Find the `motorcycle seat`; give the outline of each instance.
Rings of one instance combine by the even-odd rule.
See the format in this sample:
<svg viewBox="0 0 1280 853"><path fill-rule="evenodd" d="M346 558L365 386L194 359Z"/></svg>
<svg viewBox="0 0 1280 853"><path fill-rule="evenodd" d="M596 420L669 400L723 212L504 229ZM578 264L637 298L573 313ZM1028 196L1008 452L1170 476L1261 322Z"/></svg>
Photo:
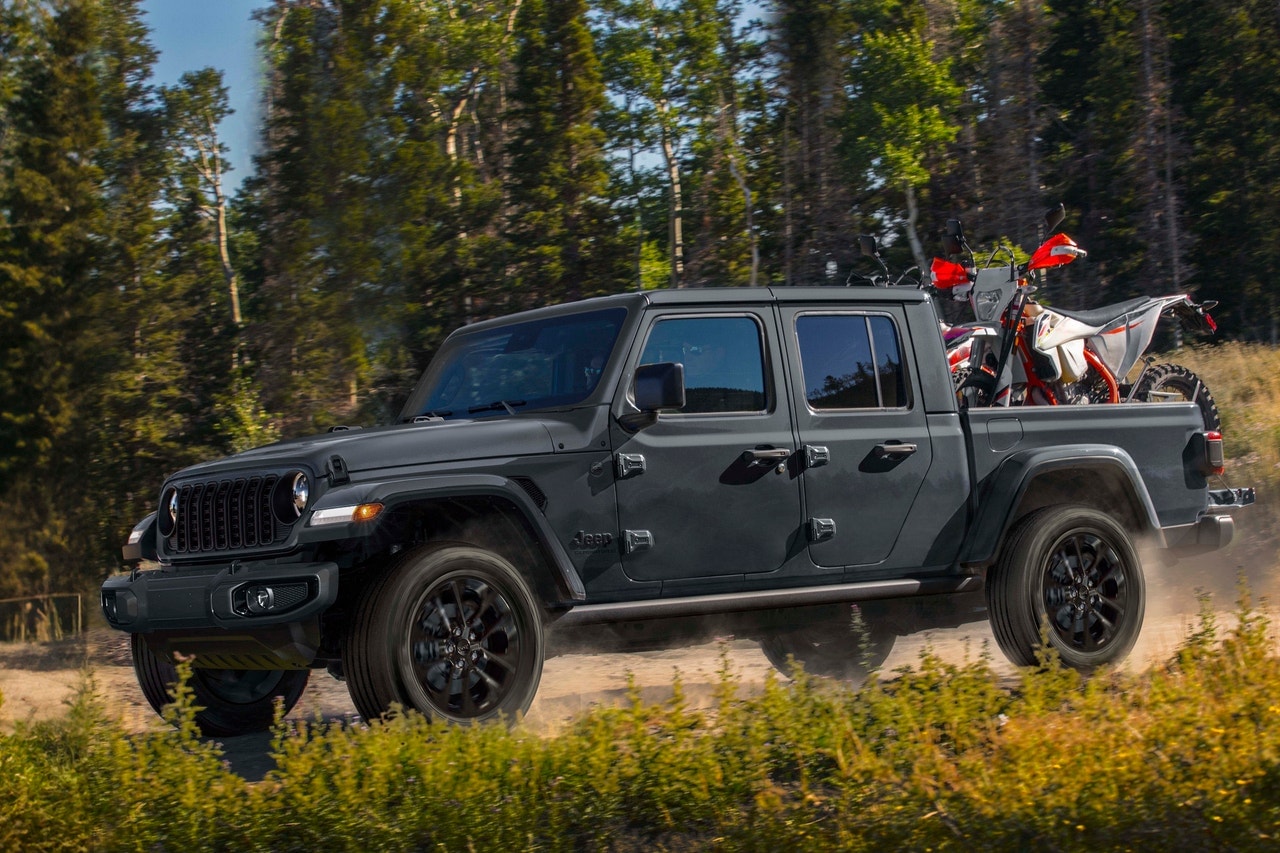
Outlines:
<svg viewBox="0 0 1280 853"><path fill-rule="evenodd" d="M1096 309L1080 310L1067 310L1055 306L1051 309L1059 314L1089 326L1102 327L1109 325L1128 314L1153 302L1150 297L1139 297L1133 299Z"/></svg>

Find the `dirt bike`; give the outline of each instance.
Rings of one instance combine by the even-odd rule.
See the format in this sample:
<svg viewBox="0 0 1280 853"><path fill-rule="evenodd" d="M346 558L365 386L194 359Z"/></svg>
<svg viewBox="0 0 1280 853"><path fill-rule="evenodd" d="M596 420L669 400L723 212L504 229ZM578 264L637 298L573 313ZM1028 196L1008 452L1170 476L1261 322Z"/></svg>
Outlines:
<svg viewBox="0 0 1280 853"><path fill-rule="evenodd" d="M1149 358L1132 384L1124 381L1152 341L1160 316L1176 316L1187 329L1211 334L1217 326L1208 312L1217 302L1194 303L1186 294L1139 298L1097 309L1078 311L1047 307L1030 298L1036 287L1028 281L1032 273L1071 262L1087 255L1066 233L1051 234L1023 265L1016 264L1012 250L999 245L980 269L965 239L959 219L947 222L947 254L967 254L968 265L937 257L931 267L932 288L969 301L977 322L943 330L960 399L967 405L1056 405L1061 404L1184 401L1196 402L1208 430L1220 429L1220 416L1211 392L1193 372L1177 364L1155 364ZM1062 206L1051 210L1044 221L1050 233L1062 222ZM1008 263L994 264L1000 253L1008 257Z"/></svg>

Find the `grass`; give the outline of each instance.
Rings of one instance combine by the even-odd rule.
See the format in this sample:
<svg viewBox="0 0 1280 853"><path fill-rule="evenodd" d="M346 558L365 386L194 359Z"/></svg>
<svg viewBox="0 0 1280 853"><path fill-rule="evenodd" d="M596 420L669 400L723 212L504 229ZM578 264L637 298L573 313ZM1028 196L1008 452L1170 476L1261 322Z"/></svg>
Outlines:
<svg viewBox="0 0 1280 853"><path fill-rule="evenodd" d="M1241 477L1270 482L1280 480L1280 349L1259 344L1227 343L1216 346L1187 348L1173 354L1158 356L1157 361L1172 361L1186 366L1202 378L1213 394L1222 414L1223 430L1232 467Z"/></svg>
<svg viewBox="0 0 1280 853"><path fill-rule="evenodd" d="M636 689L628 707L594 710L556 737L540 738L520 729L436 727L411 714L368 726L277 724L272 749L278 766L262 783L248 783L228 771L217 745L196 737L189 689L181 688L168 711L174 729L131 737L108 715L89 678L62 720L24 726L0 743L0 849L47 850L657 850L978 850L1264 849L1273 847L1280 828L1280 663L1265 614L1242 597L1232 624L1223 627L1207 604L1172 659L1145 674L1102 673L1088 679L1053 665L1023 670L1015 683L1000 683L984 657L956 666L925 652L916 666L856 692L799 675L793 682L769 681L760 695L742 698L727 663L721 670L718 701L710 711L690 710L679 691L664 705L645 704Z"/></svg>

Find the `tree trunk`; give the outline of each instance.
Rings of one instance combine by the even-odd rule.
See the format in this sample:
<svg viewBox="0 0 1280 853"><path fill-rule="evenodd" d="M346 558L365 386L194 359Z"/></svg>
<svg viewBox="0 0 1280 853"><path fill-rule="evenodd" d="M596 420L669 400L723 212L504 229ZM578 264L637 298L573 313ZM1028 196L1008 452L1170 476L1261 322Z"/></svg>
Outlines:
<svg viewBox="0 0 1280 853"><path fill-rule="evenodd" d="M670 197L668 206L671 273L671 286L677 288L683 286L684 260L683 231L683 205L680 164L675 155L674 144L666 122L669 109L668 103L664 101L658 103L658 111L661 130L661 147L667 172Z"/></svg>
<svg viewBox="0 0 1280 853"><path fill-rule="evenodd" d="M919 215L918 201L914 187L908 183L905 187L905 191L908 216L906 231L907 239L911 249L916 266L922 273L929 268L923 246L918 235L917 226Z"/></svg>

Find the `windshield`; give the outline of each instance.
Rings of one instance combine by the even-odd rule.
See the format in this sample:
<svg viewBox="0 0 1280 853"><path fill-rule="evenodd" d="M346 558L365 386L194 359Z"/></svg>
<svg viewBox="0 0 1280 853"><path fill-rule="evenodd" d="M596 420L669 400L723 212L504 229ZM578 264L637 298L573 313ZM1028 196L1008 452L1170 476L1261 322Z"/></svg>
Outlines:
<svg viewBox="0 0 1280 853"><path fill-rule="evenodd" d="M535 409L569 406L581 402L594 391L627 314L621 307L503 326L460 336L432 361L418 389L412 395L404 413L406 421L416 417L471 418L511 414Z"/></svg>

